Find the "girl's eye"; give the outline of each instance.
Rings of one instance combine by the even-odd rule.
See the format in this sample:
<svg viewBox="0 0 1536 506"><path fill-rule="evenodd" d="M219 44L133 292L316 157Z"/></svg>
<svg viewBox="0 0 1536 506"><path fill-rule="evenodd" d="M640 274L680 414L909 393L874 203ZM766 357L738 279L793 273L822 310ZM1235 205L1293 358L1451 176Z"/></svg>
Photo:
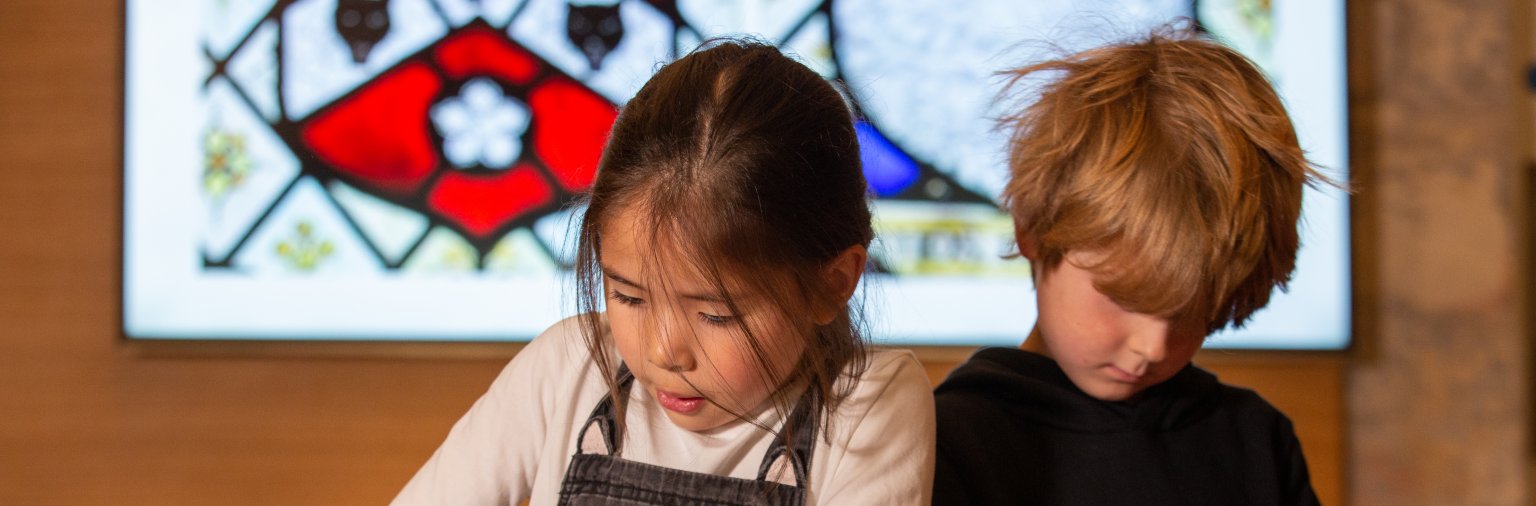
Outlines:
<svg viewBox="0 0 1536 506"><path fill-rule="evenodd" d="M621 304L631 306L640 304L644 302L643 299L626 295L616 290L610 292L610 298Z"/></svg>
<svg viewBox="0 0 1536 506"><path fill-rule="evenodd" d="M701 312L697 314L704 323L716 326L724 326L736 320L736 316L731 316L715 315Z"/></svg>

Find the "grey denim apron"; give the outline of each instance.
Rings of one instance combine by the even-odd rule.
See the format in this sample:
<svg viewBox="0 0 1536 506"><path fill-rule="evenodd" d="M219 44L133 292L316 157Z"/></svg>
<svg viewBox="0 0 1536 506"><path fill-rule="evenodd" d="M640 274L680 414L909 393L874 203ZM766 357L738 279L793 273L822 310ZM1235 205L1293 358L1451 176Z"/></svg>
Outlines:
<svg viewBox="0 0 1536 506"><path fill-rule="evenodd" d="M775 438L767 450L755 480L691 472L621 459L616 455L622 446L622 434L617 431L611 397L605 396L594 409L579 435L577 451L572 457L561 487L559 504L571 506L664 504L669 505L779 505L800 506L805 503L805 491L816 434L819 401L809 391L797 405L787 422L794 439L787 448L782 438ZM634 377L622 364L619 371L619 399L627 399ZM586 444L591 430L601 431L602 445ZM794 486L770 479L770 473L782 480L793 479Z"/></svg>

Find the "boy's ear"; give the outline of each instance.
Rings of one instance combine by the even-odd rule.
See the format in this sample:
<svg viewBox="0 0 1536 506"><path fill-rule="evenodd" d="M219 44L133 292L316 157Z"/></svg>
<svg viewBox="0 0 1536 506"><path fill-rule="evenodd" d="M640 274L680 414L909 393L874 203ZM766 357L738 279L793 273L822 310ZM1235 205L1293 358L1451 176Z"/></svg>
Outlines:
<svg viewBox="0 0 1536 506"><path fill-rule="evenodd" d="M822 267L822 276L835 297L834 304L816 309L815 319L818 324L826 325L835 320L855 291L865 269L867 261L867 251L863 245L852 245Z"/></svg>
<svg viewBox="0 0 1536 506"><path fill-rule="evenodd" d="M1039 254L1038 245L1035 237L1029 234L1020 227L1015 227L1015 236L1020 255L1033 262L1039 261Z"/></svg>

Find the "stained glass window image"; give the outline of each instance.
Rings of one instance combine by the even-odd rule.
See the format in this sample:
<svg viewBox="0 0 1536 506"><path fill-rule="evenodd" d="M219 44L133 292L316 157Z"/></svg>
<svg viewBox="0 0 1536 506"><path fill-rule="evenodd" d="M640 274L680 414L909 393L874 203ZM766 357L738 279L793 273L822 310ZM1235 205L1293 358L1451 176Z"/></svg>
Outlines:
<svg viewBox="0 0 1536 506"><path fill-rule="evenodd" d="M878 343L968 345L1017 343L1035 319L1028 262L1011 257L1014 228L995 202L1006 178L1005 133L994 126L1004 109L997 70L1139 34L1175 19L1185 19L1258 61L1281 90L1311 158L1339 180L1347 177L1343 0L1186 0L903 2L864 0L129 0L127 9L124 110L124 331L130 339L525 340L571 312L572 230L582 194L594 180L602 146L620 109L658 67L712 38L743 35L774 43L848 92L878 232L864 294ZM1293 286L1243 330L1213 337L1214 347L1339 348L1348 343L1349 301L1347 199L1324 187L1306 194L1304 246Z"/></svg>

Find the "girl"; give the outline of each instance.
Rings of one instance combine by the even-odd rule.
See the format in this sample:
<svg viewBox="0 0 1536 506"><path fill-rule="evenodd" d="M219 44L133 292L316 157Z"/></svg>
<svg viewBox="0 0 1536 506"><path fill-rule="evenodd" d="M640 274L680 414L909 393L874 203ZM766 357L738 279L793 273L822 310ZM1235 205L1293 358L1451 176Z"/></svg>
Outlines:
<svg viewBox="0 0 1536 506"><path fill-rule="evenodd" d="M866 350L849 301L862 274L872 230L854 127L845 100L826 80L767 45L725 41L663 67L624 108L611 132L580 228L576 273L580 315L553 325L520 352L396 499L396 503L469 504L485 503L584 504L616 503L928 504L933 462L933 402L924 370L910 352Z"/></svg>

